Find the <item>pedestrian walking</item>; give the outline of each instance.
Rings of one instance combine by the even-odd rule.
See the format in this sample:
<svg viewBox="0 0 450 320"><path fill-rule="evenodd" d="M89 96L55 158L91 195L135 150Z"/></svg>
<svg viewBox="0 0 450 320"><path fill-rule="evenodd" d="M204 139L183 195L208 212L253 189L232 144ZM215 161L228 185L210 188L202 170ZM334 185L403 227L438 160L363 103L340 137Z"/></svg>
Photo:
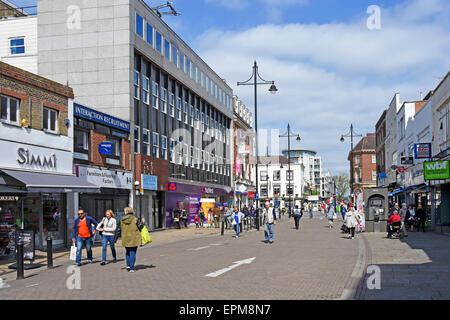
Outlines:
<svg viewBox="0 0 450 320"><path fill-rule="evenodd" d="M298 205L296 205L294 211L293 210L293 215L295 223L295 227L298 231L299 227L299 223L301 218L303 214L301 209L300 209Z"/></svg>
<svg viewBox="0 0 450 320"><path fill-rule="evenodd" d="M116 252L115 248L114 241L115 232L117 228L117 222L115 218L114 212L112 210L108 210L105 212L105 216L99 224L98 223L97 229L102 237L102 260L101 265L106 265L107 247L109 242L110 247L113 259L113 263L116 263Z"/></svg>
<svg viewBox="0 0 450 320"><path fill-rule="evenodd" d="M313 219L313 205L310 201L308 204L308 207L310 219Z"/></svg>
<svg viewBox="0 0 450 320"><path fill-rule="evenodd" d="M347 212L345 217L345 221L344 222L348 230L348 238L354 239L355 233L355 229L358 225L360 223L359 218L355 210L351 207Z"/></svg>
<svg viewBox="0 0 450 320"><path fill-rule="evenodd" d="M125 215L121 221L121 231L122 245L126 250L126 267L127 271L131 272L135 272L135 265L137 249L142 243L142 239L140 231L138 227L138 219L134 215L134 210L130 207L126 207L124 210Z"/></svg>
<svg viewBox="0 0 450 320"><path fill-rule="evenodd" d="M327 215L328 221L329 223L329 227L330 229L333 228L333 223L334 219L336 219L334 208L331 204L329 207L329 209Z"/></svg>
<svg viewBox="0 0 450 320"><path fill-rule="evenodd" d="M200 228L200 218L199 214L196 214L195 219L194 217L194 222L196 226L196 228Z"/></svg>
<svg viewBox="0 0 450 320"><path fill-rule="evenodd" d="M189 227L188 226L188 218L189 220L187 212L184 208L183 210L182 208L181 219L183 223L185 228Z"/></svg>
<svg viewBox="0 0 450 320"><path fill-rule="evenodd" d="M208 228L212 228L213 226L214 219L213 216L213 212L211 208L209 208L207 216L207 220Z"/></svg>
<svg viewBox="0 0 450 320"><path fill-rule="evenodd" d="M232 214L233 224L235 228L236 233L235 238L238 238L240 233L241 225L243 217L244 219L244 214L238 210L238 209L236 206L235 212Z"/></svg>
<svg viewBox="0 0 450 320"><path fill-rule="evenodd" d="M201 206L199 210L200 220L200 226L203 227L205 218L205 214L203 209Z"/></svg>
<svg viewBox="0 0 450 320"><path fill-rule="evenodd" d="M229 207L231 208L226 208L226 211L224 216L226 224L226 229L228 229L232 228L233 223L232 222L232 216L234 212L233 206Z"/></svg>
<svg viewBox="0 0 450 320"><path fill-rule="evenodd" d="M341 211L342 219L345 220L345 217L347 212L347 208L345 204L343 203L341 206Z"/></svg>
<svg viewBox="0 0 450 320"><path fill-rule="evenodd" d="M406 203L402 203L402 208L398 211L400 216L401 216L401 229L404 236L405 237L409 236L407 234L407 233L405 225L406 217L408 210Z"/></svg>
<svg viewBox="0 0 450 320"><path fill-rule="evenodd" d="M95 228L96 228L98 224L96 220L85 213L83 209L78 210L78 218L74 222L72 240L73 243L76 243L77 251L76 258L76 262L77 266L81 266L81 260L82 248L86 247L88 262L91 263L93 262L92 251L92 239L96 232Z"/></svg>
<svg viewBox="0 0 450 320"><path fill-rule="evenodd" d="M408 229L412 232L413 232L414 226L416 223L416 213L413 205L408 206L408 210L405 217L404 222L406 225L407 229Z"/></svg>
<svg viewBox="0 0 450 320"><path fill-rule="evenodd" d="M214 226L215 228L219 228L220 220L220 216L221 208L215 207L213 213L214 222Z"/></svg>
<svg viewBox="0 0 450 320"><path fill-rule="evenodd" d="M174 213L173 221L175 226L176 226L177 229L181 229L180 221L181 215L180 210L175 210Z"/></svg>
<svg viewBox="0 0 450 320"><path fill-rule="evenodd" d="M265 243L270 243L271 245L274 241L274 225L276 225L277 221L276 213L275 208L271 208L269 203L266 203L265 209L263 210L264 218Z"/></svg>
<svg viewBox="0 0 450 320"><path fill-rule="evenodd" d="M417 223L417 229L419 232L421 227L422 227L422 231L425 232L426 212L423 208L421 203L419 203L416 211Z"/></svg>

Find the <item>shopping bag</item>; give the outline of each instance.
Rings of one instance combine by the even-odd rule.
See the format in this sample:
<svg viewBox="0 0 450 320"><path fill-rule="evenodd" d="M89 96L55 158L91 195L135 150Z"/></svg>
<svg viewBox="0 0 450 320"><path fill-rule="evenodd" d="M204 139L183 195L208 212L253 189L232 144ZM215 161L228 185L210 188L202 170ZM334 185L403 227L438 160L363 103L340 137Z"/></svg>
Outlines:
<svg viewBox="0 0 450 320"><path fill-rule="evenodd" d="M142 243L143 244L151 243L152 241L150 234L147 228L144 226L141 231L141 235Z"/></svg>
<svg viewBox="0 0 450 320"><path fill-rule="evenodd" d="M75 261L76 259L77 248L74 243L71 247L70 252L70 260Z"/></svg>
<svg viewBox="0 0 450 320"><path fill-rule="evenodd" d="M429 228L429 226L430 224L428 219L426 219L425 224L424 223L425 228Z"/></svg>

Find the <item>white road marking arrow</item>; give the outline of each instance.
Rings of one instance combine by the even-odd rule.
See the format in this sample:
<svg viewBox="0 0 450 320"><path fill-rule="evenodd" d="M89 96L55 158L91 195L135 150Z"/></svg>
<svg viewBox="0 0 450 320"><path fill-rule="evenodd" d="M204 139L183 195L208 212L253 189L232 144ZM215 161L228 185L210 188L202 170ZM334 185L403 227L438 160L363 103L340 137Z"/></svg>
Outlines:
<svg viewBox="0 0 450 320"><path fill-rule="evenodd" d="M217 271L206 275L204 276L208 277L216 277L237 267L244 264L249 264L253 262L256 257L252 257L254 258L251 258L235 262L234 263L234 264L228 267Z"/></svg>

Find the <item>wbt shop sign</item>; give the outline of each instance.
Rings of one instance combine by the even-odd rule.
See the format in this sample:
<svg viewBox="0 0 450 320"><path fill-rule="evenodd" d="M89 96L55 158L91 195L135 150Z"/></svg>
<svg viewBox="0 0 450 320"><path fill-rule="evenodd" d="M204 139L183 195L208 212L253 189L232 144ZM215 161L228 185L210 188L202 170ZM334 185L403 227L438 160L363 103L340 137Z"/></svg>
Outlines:
<svg viewBox="0 0 450 320"><path fill-rule="evenodd" d="M441 180L450 179L450 171L449 162L450 161L447 160L443 161L438 161L424 162L424 176L425 180Z"/></svg>

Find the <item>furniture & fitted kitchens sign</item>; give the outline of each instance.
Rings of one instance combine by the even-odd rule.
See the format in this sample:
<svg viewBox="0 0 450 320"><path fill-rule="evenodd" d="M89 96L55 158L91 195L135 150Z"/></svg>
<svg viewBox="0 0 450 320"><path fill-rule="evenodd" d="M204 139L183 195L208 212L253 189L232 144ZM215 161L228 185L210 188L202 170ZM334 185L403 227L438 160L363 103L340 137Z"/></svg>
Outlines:
<svg viewBox="0 0 450 320"><path fill-rule="evenodd" d="M83 166L75 166L76 176L84 182L90 183L102 188L109 188L126 189L130 190L132 187L132 177L131 173L127 172L95 168Z"/></svg>

